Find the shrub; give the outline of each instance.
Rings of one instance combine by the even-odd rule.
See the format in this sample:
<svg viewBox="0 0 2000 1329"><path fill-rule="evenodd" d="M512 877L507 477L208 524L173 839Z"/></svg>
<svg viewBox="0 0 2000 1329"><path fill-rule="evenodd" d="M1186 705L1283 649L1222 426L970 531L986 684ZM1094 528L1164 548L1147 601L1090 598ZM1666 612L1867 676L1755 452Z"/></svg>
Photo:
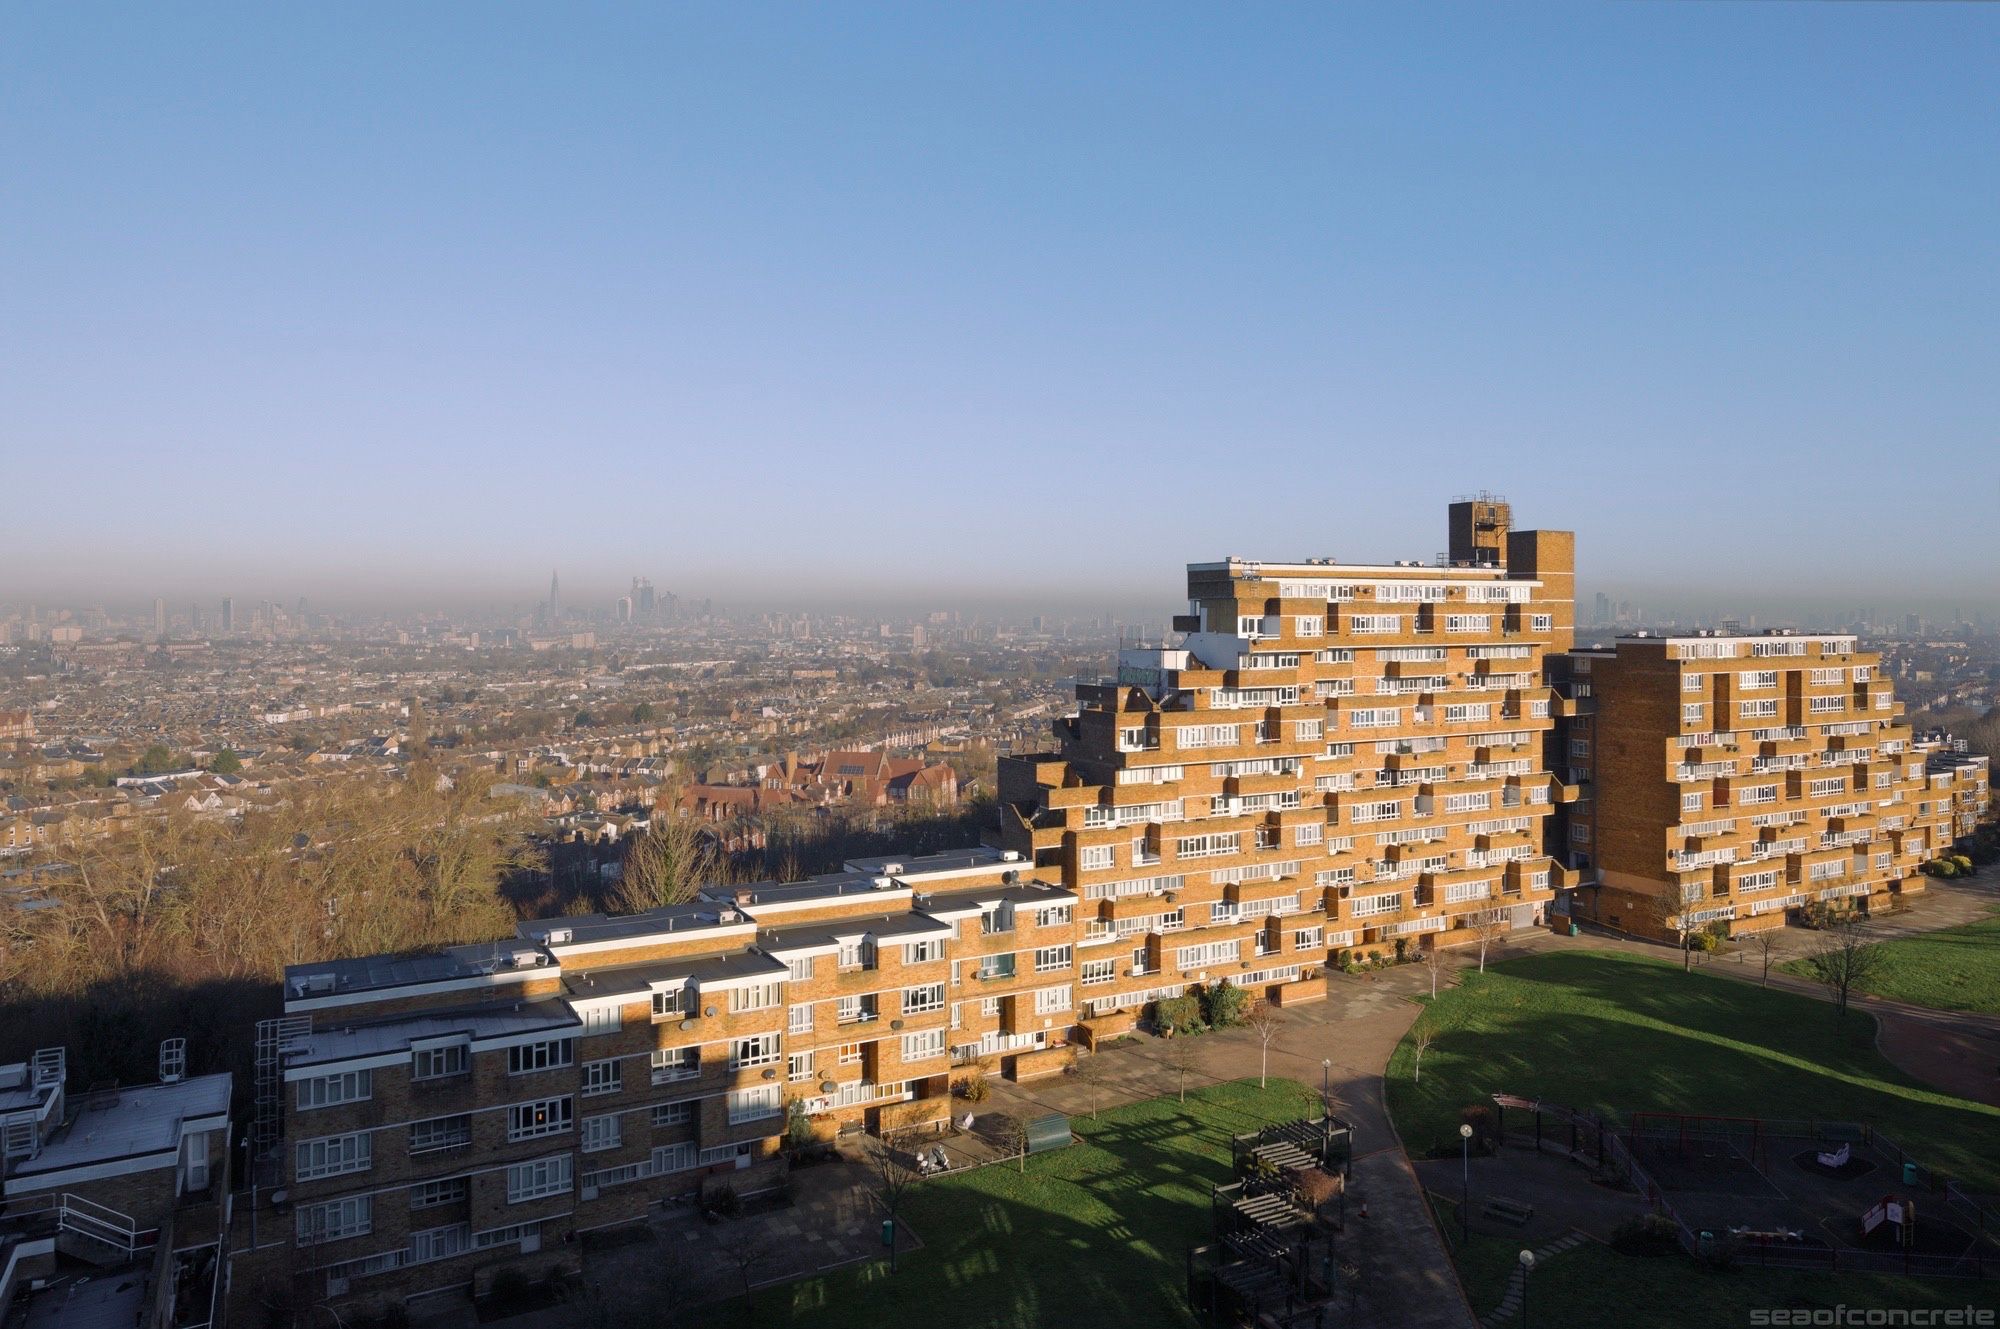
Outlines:
<svg viewBox="0 0 2000 1329"><path fill-rule="evenodd" d="M1155 1020L1162 1033L1169 1036L1198 1033L1204 1028L1199 999L1191 994L1177 997L1160 999L1155 1004Z"/></svg>
<svg viewBox="0 0 2000 1329"><path fill-rule="evenodd" d="M991 1091L984 1074L977 1074L960 1079L955 1086L957 1093L969 1103L981 1103L990 1097Z"/></svg>
<svg viewBox="0 0 2000 1329"><path fill-rule="evenodd" d="M1938 859L1931 865L1934 869L1934 875L1941 878L1951 878L1957 876L1959 870L1953 862L1947 859Z"/></svg>
<svg viewBox="0 0 2000 1329"><path fill-rule="evenodd" d="M530 1291L529 1281L521 1270L511 1265L496 1271L489 1285L488 1296L492 1301L505 1305L518 1303L526 1299Z"/></svg>
<svg viewBox="0 0 2000 1329"><path fill-rule="evenodd" d="M1372 948L1367 952L1370 965L1380 965L1382 960L1383 952L1378 948Z"/></svg>
<svg viewBox="0 0 2000 1329"><path fill-rule="evenodd" d="M1968 855L1956 854L1950 857L1950 862L1957 868L1960 873L1968 873L1973 869L1974 865L1972 860Z"/></svg>
<svg viewBox="0 0 2000 1329"><path fill-rule="evenodd" d="M1211 1028L1224 1028L1240 1023L1246 1014L1250 995L1243 989L1230 984L1226 979L1201 990L1200 998L1203 1018Z"/></svg>
<svg viewBox="0 0 2000 1329"><path fill-rule="evenodd" d="M1625 1255L1650 1256L1674 1254L1680 1248L1673 1221L1660 1214L1648 1213L1633 1217L1618 1225L1609 1242L1615 1251Z"/></svg>
<svg viewBox="0 0 2000 1329"><path fill-rule="evenodd" d="M733 1187L725 1184L717 1189L708 1197L708 1211L722 1218L733 1218L740 1215L742 1208L741 1198Z"/></svg>

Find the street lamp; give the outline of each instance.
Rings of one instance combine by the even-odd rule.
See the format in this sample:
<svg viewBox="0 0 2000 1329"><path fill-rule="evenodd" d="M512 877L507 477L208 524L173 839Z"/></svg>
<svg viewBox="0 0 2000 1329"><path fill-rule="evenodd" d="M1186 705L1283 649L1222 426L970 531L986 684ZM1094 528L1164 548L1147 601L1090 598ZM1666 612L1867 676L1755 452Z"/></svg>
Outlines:
<svg viewBox="0 0 2000 1329"><path fill-rule="evenodd" d="M1462 1189L1461 1212L1461 1245L1468 1240L1469 1202L1469 1144L1474 1129L1468 1124L1461 1124L1459 1131L1462 1142Z"/></svg>
<svg viewBox="0 0 2000 1329"><path fill-rule="evenodd" d="M1528 1249L1524 1249L1519 1252L1518 1258L1522 1271L1522 1285L1521 1318L1522 1329L1526 1329L1528 1322L1528 1289L1529 1277L1536 1263L1534 1252Z"/></svg>

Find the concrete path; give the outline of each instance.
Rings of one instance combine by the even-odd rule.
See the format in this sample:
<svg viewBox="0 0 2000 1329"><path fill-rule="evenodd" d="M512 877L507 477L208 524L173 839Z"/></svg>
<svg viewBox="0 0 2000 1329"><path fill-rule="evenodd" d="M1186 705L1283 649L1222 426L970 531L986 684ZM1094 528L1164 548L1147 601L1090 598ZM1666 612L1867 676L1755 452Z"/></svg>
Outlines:
<svg viewBox="0 0 2000 1329"><path fill-rule="evenodd" d="M1496 1329L1522 1316L1522 1303L1527 1294L1526 1279L1531 1275L1518 1264L1510 1275L1506 1293L1500 1305L1483 1317L1480 1322L1484 1329ZM1533 1250L1537 1269L1548 1261L1584 1243L1588 1238L1579 1233L1573 1233L1547 1245Z"/></svg>

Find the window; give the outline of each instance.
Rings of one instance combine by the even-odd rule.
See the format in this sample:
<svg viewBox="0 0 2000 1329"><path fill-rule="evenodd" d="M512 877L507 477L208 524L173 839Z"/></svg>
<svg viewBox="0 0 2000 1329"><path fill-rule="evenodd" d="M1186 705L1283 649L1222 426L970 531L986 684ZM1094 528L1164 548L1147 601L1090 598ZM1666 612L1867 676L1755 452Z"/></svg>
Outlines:
<svg viewBox="0 0 2000 1329"><path fill-rule="evenodd" d="M573 1104L568 1097L512 1105L508 1108L509 1120L508 1139L512 1141L539 1137L568 1131L573 1126Z"/></svg>
<svg viewBox="0 0 2000 1329"><path fill-rule="evenodd" d="M1391 728L1399 724L1401 711L1397 708L1358 708L1348 713L1350 727L1357 729L1380 728Z"/></svg>
<svg viewBox="0 0 2000 1329"><path fill-rule="evenodd" d="M364 1235L372 1231L372 1196L362 1195L301 1207L296 1210L297 1240L301 1246Z"/></svg>
<svg viewBox="0 0 2000 1329"><path fill-rule="evenodd" d="M1296 827L1294 839L1296 845L1304 846L1317 845L1323 842L1324 834L1324 824L1315 823Z"/></svg>
<svg viewBox="0 0 2000 1329"><path fill-rule="evenodd" d="M615 1004L586 1008L579 1011L584 1035L598 1035L618 1032L622 1026L622 1010Z"/></svg>
<svg viewBox="0 0 2000 1329"><path fill-rule="evenodd" d="M652 1004L654 1017L659 1018L680 1016L686 1013L685 988L668 988L654 991Z"/></svg>
<svg viewBox="0 0 2000 1329"><path fill-rule="evenodd" d="M1314 927L1299 930L1294 936L1294 949L1302 951L1318 950L1324 948L1324 927Z"/></svg>
<svg viewBox="0 0 2000 1329"><path fill-rule="evenodd" d="M775 1063L780 1055L779 1036L775 1034L762 1034L734 1040L731 1047L730 1066L732 1070L754 1067Z"/></svg>
<svg viewBox="0 0 2000 1329"><path fill-rule="evenodd" d="M1696 792L1682 794L1681 805L1683 812L1697 812L1701 810L1704 797L1701 793Z"/></svg>
<svg viewBox="0 0 2000 1329"><path fill-rule="evenodd" d="M1067 985L1039 989L1035 994L1035 1013L1040 1014L1049 1014L1067 1011L1071 1005L1071 988Z"/></svg>
<svg viewBox="0 0 2000 1329"><path fill-rule="evenodd" d="M788 980L794 982L811 981L815 962L815 957L805 957L791 960L787 962L787 972Z"/></svg>
<svg viewBox="0 0 2000 1329"><path fill-rule="evenodd" d="M801 1002L788 1007L787 1029L791 1034L798 1034L810 1032L814 1028L812 1003Z"/></svg>
<svg viewBox="0 0 2000 1329"><path fill-rule="evenodd" d="M1738 801L1745 805L1757 805L1774 803L1778 801L1779 794L1778 785L1766 785L1745 787L1738 793Z"/></svg>
<svg viewBox="0 0 2000 1329"><path fill-rule="evenodd" d="M1239 853L1240 833L1208 834L1179 838L1176 842L1176 853L1178 858L1195 858Z"/></svg>
<svg viewBox="0 0 2000 1329"><path fill-rule="evenodd" d="M836 1021L840 1024L874 1021L879 1015L878 997L874 994L836 998Z"/></svg>
<svg viewBox="0 0 2000 1329"><path fill-rule="evenodd" d="M1004 902L990 908L982 909L980 920L982 936L1013 930L1015 926L1015 916L1012 904Z"/></svg>
<svg viewBox="0 0 2000 1329"><path fill-rule="evenodd" d="M1775 717L1778 713L1778 700L1774 698L1744 700L1739 705L1739 713L1742 718L1750 719Z"/></svg>
<svg viewBox="0 0 2000 1329"><path fill-rule="evenodd" d="M1445 618L1445 628L1447 632L1482 632L1491 631L1491 615L1447 614Z"/></svg>
<svg viewBox="0 0 2000 1329"><path fill-rule="evenodd" d="M465 1223L412 1232L411 1236L410 1263L420 1263L447 1258L462 1253L470 1248L470 1229Z"/></svg>
<svg viewBox="0 0 2000 1329"><path fill-rule="evenodd" d="M1705 683L1704 676L1696 674L1687 674L1682 677L1682 689L1684 693L1698 693L1703 690Z"/></svg>
<svg viewBox="0 0 2000 1329"><path fill-rule="evenodd" d="M932 984L905 989L902 996L901 1010L904 1015L932 1012L942 1009L945 1003L945 990L943 984Z"/></svg>
<svg viewBox="0 0 2000 1329"><path fill-rule="evenodd" d="M1015 957L1013 953L1006 953L980 957L974 973L975 978L984 981L1011 978L1015 975Z"/></svg>
<svg viewBox="0 0 2000 1329"><path fill-rule="evenodd" d="M1682 705L1681 710L1682 723L1699 725L1703 722L1705 711L1705 705L1701 703L1688 703Z"/></svg>
<svg viewBox="0 0 2000 1329"><path fill-rule="evenodd" d="M733 1012L742 1012L775 1008L781 1003L782 984L777 981L734 988L730 990L729 1009Z"/></svg>
<svg viewBox="0 0 2000 1329"><path fill-rule="evenodd" d="M617 1113L584 1118L581 1124L581 1152L595 1152L616 1148L622 1143L621 1120Z"/></svg>
<svg viewBox="0 0 2000 1329"><path fill-rule="evenodd" d="M1591 753L1591 744L1589 738L1572 738L1569 742L1569 754L1572 758L1587 759Z"/></svg>
<svg viewBox="0 0 2000 1329"><path fill-rule="evenodd" d="M813 1073L813 1061L811 1053L793 1053L787 1057L787 1080L796 1083L811 1080Z"/></svg>
<svg viewBox="0 0 2000 1329"><path fill-rule="evenodd" d="M1747 671L1739 676L1740 686L1744 691L1770 689L1778 687L1778 673L1774 670L1764 670L1762 671Z"/></svg>
<svg viewBox="0 0 2000 1329"><path fill-rule="evenodd" d="M554 1194L566 1193L571 1189L572 1161L569 1155L557 1155L507 1167L508 1203L518 1203Z"/></svg>
<svg viewBox="0 0 2000 1329"><path fill-rule="evenodd" d="M296 1106L301 1110L331 1106L370 1099L372 1090L372 1071L360 1070L339 1073L297 1081Z"/></svg>
<svg viewBox="0 0 2000 1329"><path fill-rule="evenodd" d="M1080 869L1087 871L1109 869L1115 867L1115 846L1085 846L1080 849Z"/></svg>
<svg viewBox="0 0 2000 1329"><path fill-rule="evenodd" d="M837 1060L840 1065L847 1065L860 1064L863 1059L863 1045L859 1043L841 1044L837 1050Z"/></svg>
<svg viewBox="0 0 2000 1329"><path fill-rule="evenodd" d="M471 1119L469 1115L460 1114L413 1122L409 1128L409 1152L413 1154L468 1145L471 1140Z"/></svg>
<svg viewBox="0 0 2000 1329"><path fill-rule="evenodd" d="M621 1087L620 1062L614 1058L583 1063L582 1069L582 1095L589 1096L616 1093Z"/></svg>
<svg viewBox="0 0 2000 1329"><path fill-rule="evenodd" d="M945 1030L939 1029L904 1035L901 1041L902 1061L909 1062L945 1055Z"/></svg>
<svg viewBox="0 0 2000 1329"><path fill-rule="evenodd" d="M872 940L863 938L840 942L837 964L840 969L847 970L876 968L878 961L876 947Z"/></svg>
<svg viewBox="0 0 2000 1329"><path fill-rule="evenodd" d="M409 1207L414 1210L438 1207L462 1201L468 1197L468 1182L464 1177L418 1183L409 1189Z"/></svg>
<svg viewBox="0 0 2000 1329"><path fill-rule="evenodd" d="M693 1104L690 1100L654 1105L651 1115L652 1125L656 1127L674 1126L690 1124L693 1120Z"/></svg>
<svg viewBox="0 0 2000 1329"><path fill-rule="evenodd" d="M697 1165L697 1153L692 1143L683 1142L674 1145L658 1147L652 1150L650 1158L652 1171L657 1176L690 1169Z"/></svg>
<svg viewBox="0 0 2000 1329"><path fill-rule="evenodd" d="M413 1052L411 1076L413 1080L429 1080L465 1074L470 1070L470 1050L468 1044L461 1043L446 1046L418 1049Z"/></svg>
<svg viewBox="0 0 2000 1329"><path fill-rule="evenodd" d="M1530 630L1537 633L1553 631L1553 617L1549 614L1532 614L1530 621Z"/></svg>
<svg viewBox="0 0 2000 1329"><path fill-rule="evenodd" d="M700 1074L699 1049L694 1046L675 1049L660 1049L651 1053L652 1083L659 1084L695 1078Z"/></svg>
<svg viewBox="0 0 2000 1329"><path fill-rule="evenodd" d="M1034 953L1034 969L1037 973L1068 969L1072 962L1072 948L1067 945L1055 947L1039 948Z"/></svg>
<svg viewBox="0 0 2000 1329"><path fill-rule="evenodd" d="M727 1096L728 1124L735 1125L776 1116L781 1112L781 1089L776 1084L731 1091Z"/></svg>
<svg viewBox="0 0 2000 1329"><path fill-rule="evenodd" d="M1240 958L1240 941L1204 943L1200 945L1177 948L1175 953L1177 966L1184 970L1235 961Z"/></svg>
<svg viewBox="0 0 2000 1329"><path fill-rule="evenodd" d="M1402 908L1402 893L1390 893L1356 897L1350 902L1350 915L1355 918L1359 918L1398 912Z"/></svg>
<svg viewBox="0 0 2000 1329"><path fill-rule="evenodd" d="M574 1038L566 1038L513 1047L509 1049L509 1074L519 1074L538 1072L571 1065L574 1057Z"/></svg>
<svg viewBox="0 0 2000 1329"><path fill-rule="evenodd" d="M1084 987L1112 982L1115 977L1115 960L1086 960L1081 967L1080 981Z"/></svg>
<svg viewBox="0 0 2000 1329"><path fill-rule="evenodd" d="M904 964L917 964L941 961L945 958L944 942L942 938L933 938L905 945Z"/></svg>
<svg viewBox="0 0 2000 1329"><path fill-rule="evenodd" d="M296 1147L295 1179L301 1181L367 1170L371 1165L371 1137L366 1131L302 1141Z"/></svg>

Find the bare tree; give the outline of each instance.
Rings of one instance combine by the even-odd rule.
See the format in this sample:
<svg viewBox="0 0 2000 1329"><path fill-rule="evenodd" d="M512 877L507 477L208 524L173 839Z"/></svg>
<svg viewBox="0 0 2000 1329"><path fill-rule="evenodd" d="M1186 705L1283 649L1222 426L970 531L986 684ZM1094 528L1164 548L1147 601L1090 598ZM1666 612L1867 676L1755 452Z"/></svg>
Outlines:
<svg viewBox="0 0 2000 1329"><path fill-rule="evenodd" d="M690 902L704 885L714 884L723 866L715 841L698 819L680 815L674 796L667 792L655 807L649 829L630 843L624 860L621 883L614 902L619 909L634 912Z"/></svg>
<svg viewBox="0 0 2000 1329"><path fill-rule="evenodd" d="M1748 939L1750 946L1758 954L1761 964L1760 986L1768 986L1768 980L1778 948L1778 943L1781 933L1779 928L1769 928L1750 934Z"/></svg>
<svg viewBox="0 0 2000 1329"><path fill-rule="evenodd" d="M1246 1015L1245 1021L1260 1042L1260 1065L1259 1088L1265 1088L1267 1084L1269 1051L1273 1041L1283 1028L1286 1020L1282 1010L1267 1001L1257 1001Z"/></svg>
<svg viewBox="0 0 2000 1329"><path fill-rule="evenodd" d="M873 1186L890 1222L890 1271L895 1272L901 1232L900 1215L909 1190L923 1175L918 1153L923 1143L913 1132L900 1132L879 1140L870 1161Z"/></svg>
<svg viewBox="0 0 2000 1329"><path fill-rule="evenodd" d="M1509 931L1507 911L1497 909L1480 910L1470 917L1469 926L1476 938L1479 950L1478 968L1480 973L1484 973L1489 946Z"/></svg>
<svg viewBox="0 0 2000 1329"><path fill-rule="evenodd" d="M754 1288L757 1273L770 1263L777 1251L776 1241L764 1228L754 1223L732 1222L725 1224L715 1243L716 1248L735 1271L740 1279L746 1311L754 1311Z"/></svg>
<svg viewBox="0 0 2000 1329"><path fill-rule="evenodd" d="M1445 952L1437 936L1433 936L1429 945L1423 953L1423 963L1429 977L1431 998L1437 998L1441 979L1446 971Z"/></svg>
<svg viewBox="0 0 2000 1329"><path fill-rule="evenodd" d="M1071 1067L1071 1073L1086 1087L1089 1094L1092 1120L1097 1119L1101 1092L1106 1079L1106 1068L1095 1053L1083 1053Z"/></svg>
<svg viewBox="0 0 2000 1329"><path fill-rule="evenodd" d="M1435 1030L1426 1025L1419 1023L1411 1029L1410 1044L1413 1061L1413 1084L1420 1083L1421 1075L1421 1062L1436 1040Z"/></svg>
<svg viewBox="0 0 2000 1329"><path fill-rule="evenodd" d="M1660 890L1647 901L1647 913L1651 922L1672 936L1683 957L1684 973L1692 970L1692 953L1688 942L1695 927L1693 901L1688 898L1686 891L1678 882L1662 883Z"/></svg>
<svg viewBox="0 0 2000 1329"><path fill-rule="evenodd" d="M1861 923L1851 920L1829 924L1816 935L1812 948L1806 958L1806 964L1813 977L1826 987L1836 1006L1837 1017L1845 1017L1852 993L1864 988L1880 968L1883 954Z"/></svg>
<svg viewBox="0 0 2000 1329"><path fill-rule="evenodd" d="M1026 1123L1020 1117L1010 1114L1000 1114L994 1121L996 1140L1003 1155L1018 1159L1019 1169L1024 1174L1029 1141Z"/></svg>
<svg viewBox="0 0 2000 1329"><path fill-rule="evenodd" d="M1185 1103L1188 1077L1194 1068L1198 1057L1198 1051L1190 1037L1180 1037L1169 1041L1171 1060L1178 1074L1178 1085L1179 1101Z"/></svg>

